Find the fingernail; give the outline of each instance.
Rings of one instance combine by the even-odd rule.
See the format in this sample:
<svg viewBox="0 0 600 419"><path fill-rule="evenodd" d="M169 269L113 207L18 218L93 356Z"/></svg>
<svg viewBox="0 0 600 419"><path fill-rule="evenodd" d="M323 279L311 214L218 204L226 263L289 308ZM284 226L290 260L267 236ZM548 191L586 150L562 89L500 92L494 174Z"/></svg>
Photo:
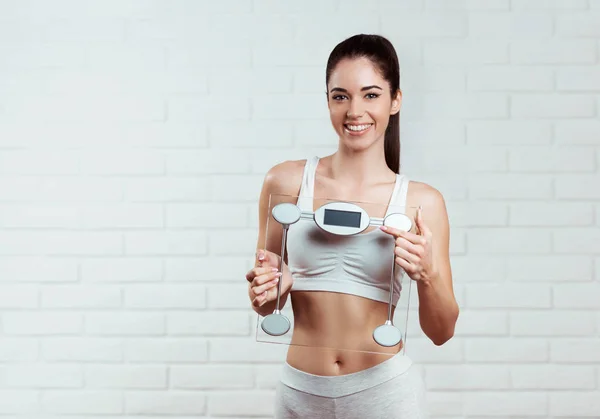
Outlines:
<svg viewBox="0 0 600 419"><path fill-rule="evenodd" d="M381 226L380 229L384 231L387 231L387 227L385 226Z"/></svg>

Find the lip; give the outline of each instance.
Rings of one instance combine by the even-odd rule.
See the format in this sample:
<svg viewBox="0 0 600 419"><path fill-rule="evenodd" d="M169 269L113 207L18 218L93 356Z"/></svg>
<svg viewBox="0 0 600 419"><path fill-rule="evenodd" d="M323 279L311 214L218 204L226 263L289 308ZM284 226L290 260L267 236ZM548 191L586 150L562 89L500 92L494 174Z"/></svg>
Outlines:
<svg viewBox="0 0 600 419"><path fill-rule="evenodd" d="M369 132L372 128L374 124L372 123L367 123L361 124L357 123L354 123L350 124L344 124L344 130L348 135L355 136L360 136L364 135ZM346 129L346 125L356 126L359 125L368 125L366 124L371 125L366 130L359 132L352 131L347 128Z"/></svg>

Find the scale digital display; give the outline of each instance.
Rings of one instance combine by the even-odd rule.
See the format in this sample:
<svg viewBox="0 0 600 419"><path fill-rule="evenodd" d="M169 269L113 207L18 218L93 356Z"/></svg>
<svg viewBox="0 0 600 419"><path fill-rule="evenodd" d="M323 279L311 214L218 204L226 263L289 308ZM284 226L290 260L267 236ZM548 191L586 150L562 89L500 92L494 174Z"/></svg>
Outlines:
<svg viewBox="0 0 600 419"><path fill-rule="evenodd" d="M323 223L327 225L343 226L346 227L360 228L361 224L361 212L326 209L325 208L324 214Z"/></svg>

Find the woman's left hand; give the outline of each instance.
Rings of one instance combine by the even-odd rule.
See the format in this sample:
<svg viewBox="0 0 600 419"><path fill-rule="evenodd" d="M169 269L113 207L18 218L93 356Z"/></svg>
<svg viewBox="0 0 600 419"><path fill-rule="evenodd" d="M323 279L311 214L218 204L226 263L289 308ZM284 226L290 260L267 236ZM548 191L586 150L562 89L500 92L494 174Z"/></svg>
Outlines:
<svg viewBox="0 0 600 419"><path fill-rule="evenodd" d="M421 207L417 210L416 225L418 234L407 232L390 227L379 227L385 232L395 237L395 263L401 267L408 274L410 278L416 281L430 281L437 275L432 254L432 232L423 221L421 213Z"/></svg>

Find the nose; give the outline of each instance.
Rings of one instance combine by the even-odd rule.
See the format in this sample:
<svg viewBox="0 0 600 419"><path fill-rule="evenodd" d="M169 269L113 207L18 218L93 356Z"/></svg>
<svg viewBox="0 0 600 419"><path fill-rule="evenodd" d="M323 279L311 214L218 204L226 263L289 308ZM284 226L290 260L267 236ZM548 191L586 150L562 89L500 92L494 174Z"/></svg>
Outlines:
<svg viewBox="0 0 600 419"><path fill-rule="evenodd" d="M364 110L359 100L352 100L348 109L347 113L347 117L353 119L361 117L364 113Z"/></svg>

